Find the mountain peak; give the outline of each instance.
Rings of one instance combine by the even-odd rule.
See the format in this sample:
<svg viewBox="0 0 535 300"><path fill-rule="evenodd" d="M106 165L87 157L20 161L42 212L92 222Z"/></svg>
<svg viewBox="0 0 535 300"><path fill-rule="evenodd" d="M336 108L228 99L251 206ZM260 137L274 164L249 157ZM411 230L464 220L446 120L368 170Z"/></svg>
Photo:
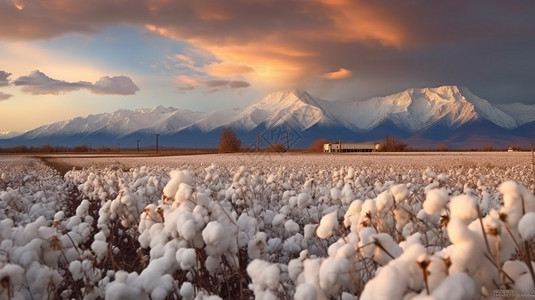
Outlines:
<svg viewBox="0 0 535 300"><path fill-rule="evenodd" d="M275 104L277 105L284 104L288 105L298 102L310 103L314 101L312 96L303 90L297 89L287 89L271 93L262 99L261 103L273 105Z"/></svg>

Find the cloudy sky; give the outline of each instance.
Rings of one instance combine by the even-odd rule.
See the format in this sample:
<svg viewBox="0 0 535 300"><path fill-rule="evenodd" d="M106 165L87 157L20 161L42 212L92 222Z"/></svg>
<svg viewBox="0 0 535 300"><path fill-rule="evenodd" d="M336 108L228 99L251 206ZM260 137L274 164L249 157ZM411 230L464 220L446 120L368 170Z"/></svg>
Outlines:
<svg viewBox="0 0 535 300"><path fill-rule="evenodd" d="M456 85L468 87L476 95L495 103L518 102L535 105L535 1L454 0L450 1L334 0L90 0L0 0L0 131L23 131L56 121L124 108L131 109L161 105L200 111L244 107L271 92L287 88L305 89L313 95L335 101L359 101L375 96L383 96L413 87Z"/></svg>

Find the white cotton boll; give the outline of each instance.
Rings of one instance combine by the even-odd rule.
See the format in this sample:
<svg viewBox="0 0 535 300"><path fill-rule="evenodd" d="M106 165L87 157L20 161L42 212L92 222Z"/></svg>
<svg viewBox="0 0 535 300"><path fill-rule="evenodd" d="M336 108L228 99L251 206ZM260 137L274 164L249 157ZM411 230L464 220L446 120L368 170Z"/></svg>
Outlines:
<svg viewBox="0 0 535 300"><path fill-rule="evenodd" d="M440 174L437 176L437 180L441 183L446 183L444 182L448 181L449 177L449 175L444 174Z"/></svg>
<svg viewBox="0 0 535 300"><path fill-rule="evenodd" d="M424 189L424 194L426 194L431 190L436 189L440 187L440 185L438 181L434 181L427 185Z"/></svg>
<svg viewBox="0 0 535 300"><path fill-rule="evenodd" d="M297 197L297 206L300 208L305 208L308 206L311 199L311 196L307 193L300 193Z"/></svg>
<svg viewBox="0 0 535 300"><path fill-rule="evenodd" d="M373 217L376 213L376 204L374 199L367 199L362 205L360 215L360 219L362 220L366 219L370 220L365 216L368 214L372 215Z"/></svg>
<svg viewBox="0 0 535 300"><path fill-rule="evenodd" d="M432 215L441 211L444 206L447 202L449 198L447 191L443 189L432 189L426 193L426 198L423 204L423 209L428 215Z"/></svg>
<svg viewBox="0 0 535 300"><path fill-rule="evenodd" d="M428 274L427 281L430 291L433 292L448 275L448 270L447 265L444 259L435 255L429 257L429 264L427 267Z"/></svg>
<svg viewBox="0 0 535 300"><path fill-rule="evenodd" d="M290 219L286 221L284 227L285 225L285 230L291 235L292 235L299 232L300 231L300 227L298 223L297 223L291 219Z"/></svg>
<svg viewBox="0 0 535 300"><path fill-rule="evenodd" d="M484 247L481 242L473 232L468 229L464 223L456 218L450 220L448 226L448 234L453 244L450 256L451 262L450 273L459 272L465 272L473 276L480 266L484 257Z"/></svg>
<svg viewBox="0 0 535 300"><path fill-rule="evenodd" d="M2 290L7 288L6 284L11 286L12 290L18 290L19 286L23 284L24 280L24 270L21 266L14 264L8 263L6 264L2 264L2 267L0 269L0 277L2 284L0 287L0 296L2 296Z"/></svg>
<svg viewBox="0 0 535 300"><path fill-rule="evenodd" d="M169 181L166 185L163 190L163 195L168 199L173 199L181 183L191 184L193 181L193 179L191 175L188 171L184 170L174 170L169 173L170 177Z"/></svg>
<svg viewBox="0 0 535 300"><path fill-rule="evenodd" d="M62 221L65 217L65 213L62 211L58 211L54 216L54 223L58 223Z"/></svg>
<svg viewBox="0 0 535 300"><path fill-rule="evenodd" d="M466 274L461 272L452 274L444 279L440 285L433 291L432 295L433 299L440 300L454 300L473 299L476 295L476 290L474 282L471 277Z"/></svg>
<svg viewBox="0 0 535 300"><path fill-rule="evenodd" d="M375 249L374 239L374 235L378 233L376 231L374 228L370 227L366 227L361 230L359 234L360 238L359 244L358 244L361 254L365 257L372 257Z"/></svg>
<svg viewBox="0 0 535 300"><path fill-rule="evenodd" d="M385 233L380 233L373 236L374 241L376 245L374 253L374 258L378 263L382 265L386 265L390 261L400 256L403 252L402 248L394 241L391 236Z"/></svg>
<svg viewBox="0 0 535 300"><path fill-rule="evenodd" d="M180 288L180 289L179 293L183 300L193 300L195 295L195 293L194 286L189 282L184 282Z"/></svg>
<svg viewBox="0 0 535 300"><path fill-rule="evenodd" d="M338 188L334 187L330 189L330 195L332 200L335 201L339 200L341 197L341 192Z"/></svg>
<svg viewBox="0 0 535 300"><path fill-rule="evenodd" d="M521 218L518 224L518 230L523 241L527 241L535 238L535 212L528 212Z"/></svg>
<svg viewBox="0 0 535 300"><path fill-rule="evenodd" d="M267 183L268 185L275 182L277 180L277 176L274 174L270 174L267 179L266 181L266 185Z"/></svg>
<svg viewBox="0 0 535 300"><path fill-rule="evenodd" d="M477 204L477 199L471 196L467 195L457 195L459 196L452 197L450 201L450 209L452 218L458 218L467 224L477 218L479 214Z"/></svg>
<svg viewBox="0 0 535 300"><path fill-rule="evenodd" d="M191 248L180 248L176 253L176 259L178 263L179 263L182 270L189 270L195 267L196 265L196 253L195 249Z"/></svg>
<svg viewBox="0 0 535 300"><path fill-rule="evenodd" d="M318 227L316 231L316 233L318 237L323 239L328 238L338 229L338 222L337 211L334 211L324 216L323 216Z"/></svg>
<svg viewBox="0 0 535 300"><path fill-rule="evenodd" d="M303 283L299 285L298 285L296 289L296 291L294 295L294 300L303 300L318 299L318 293L316 288L317 287L313 285L308 283Z"/></svg>
<svg viewBox="0 0 535 300"><path fill-rule="evenodd" d="M298 279L299 275L303 272L304 268L303 263L303 259L301 257L290 260L288 264L288 274L290 278L294 283L296 286L298 283ZM304 250L302 251L306 251L308 250Z"/></svg>
<svg viewBox="0 0 535 300"><path fill-rule="evenodd" d="M270 253L275 253L281 250L283 245L282 241L280 238L276 237L274 238L272 238L268 239L267 244L269 254Z"/></svg>
<svg viewBox="0 0 535 300"><path fill-rule="evenodd" d="M82 218L88 214L89 206L90 204L89 200L85 199L79 204L79 205L76 210L76 216Z"/></svg>
<svg viewBox="0 0 535 300"><path fill-rule="evenodd" d="M8 218L0 221L0 240L6 240L11 237L12 230L13 226L13 220Z"/></svg>
<svg viewBox="0 0 535 300"><path fill-rule="evenodd" d="M342 204L346 205L351 203L351 202L355 200L355 194L354 194L352 186L348 183L346 183L343 188L341 192L341 199Z"/></svg>
<svg viewBox="0 0 535 300"><path fill-rule="evenodd" d="M248 265L246 270L248 275L251 277L252 283L254 285L258 285L261 290L269 289L276 290L278 289L280 277L280 269L278 265L267 262L259 259L255 259Z"/></svg>
<svg viewBox="0 0 535 300"><path fill-rule="evenodd" d="M250 259L261 258L261 255L266 248L266 241L267 235L263 232L259 232L255 234L255 236L248 243L248 255Z"/></svg>
<svg viewBox="0 0 535 300"><path fill-rule="evenodd" d="M352 201L347 210L344 216L344 224L346 227L350 225L350 223L347 223L347 225L345 220L350 218L351 216L360 214L362 208L363 202L360 200L356 200Z"/></svg>
<svg viewBox="0 0 535 300"><path fill-rule="evenodd" d="M205 261L205 266L208 271L210 274L214 274L218 271L221 264L221 257L218 257L208 256Z"/></svg>
<svg viewBox="0 0 535 300"><path fill-rule="evenodd" d="M173 205L175 207L185 204L192 210L194 206L194 204L191 200L193 192L193 188L189 184L185 183L181 183L175 195Z"/></svg>
<svg viewBox="0 0 535 300"><path fill-rule="evenodd" d="M351 244L346 244L337 249L335 257L338 258L342 258L350 260L354 258L356 254L356 248Z"/></svg>
<svg viewBox="0 0 535 300"><path fill-rule="evenodd" d="M406 273L401 270L395 264L388 264L379 270L375 277L371 280L367 282L359 299L364 300L379 300L402 299L408 284L408 277Z"/></svg>
<svg viewBox="0 0 535 300"><path fill-rule="evenodd" d="M388 210L393 206L394 200L394 199L390 191L384 191L378 195L375 202L376 202L376 206L379 211Z"/></svg>
<svg viewBox="0 0 535 300"><path fill-rule="evenodd" d="M450 240L453 244L457 244L465 242L470 242L473 240L473 236L469 230L468 231L467 225L457 218L452 218L448 223L447 229L449 238Z"/></svg>
<svg viewBox="0 0 535 300"><path fill-rule="evenodd" d="M338 293L341 288L346 286L350 283L349 270L349 265L347 259L329 257L323 261L320 267L319 272L319 282L320 286L327 294L331 294Z"/></svg>
<svg viewBox="0 0 535 300"><path fill-rule="evenodd" d="M91 249L93 250L97 257L97 259L99 262L103 260L106 256L108 253L108 244L106 241L98 240L94 240L92 244L91 245Z"/></svg>
<svg viewBox="0 0 535 300"><path fill-rule="evenodd" d="M171 275L170 274L166 274L160 277L159 284L153 288L150 294L150 299L153 300L162 300L166 299L170 291L172 291L174 286L173 283L173 279Z"/></svg>
<svg viewBox="0 0 535 300"><path fill-rule="evenodd" d="M304 237L305 239L309 239L313 238L316 232L316 227L317 229L318 224L306 224L304 228Z"/></svg>
<svg viewBox="0 0 535 300"><path fill-rule="evenodd" d="M276 226L274 227L281 226L283 224L286 218L286 215L282 214L278 214L274 216L272 222L271 221L272 226Z"/></svg>
<svg viewBox="0 0 535 300"><path fill-rule="evenodd" d="M307 259L303 261L304 272L303 270L304 278L304 282L311 284L317 287L317 289L320 289L319 284L319 272L321 265L322 259Z"/></svg>
<svg viewBox="0 0 535 300"><path fill-rule="evenodd" d="M340 238L334 243L329 246L327 252L328 256L334 257L339 248L346 244L346 242L344 239Z"/></svg>
<svg viewBox="0 0 535 300"><path fill-rule="evenodd" d="M68 230L72 230L74 227L79 225L82 221L82 219L78 216L72 216L68 221L66 225L65 226Z"/></svg>
<svg viewBox="0 0 535 300"><path fill-rule="evenodd" d="M392 194L396 203L397 203L403 202L409 198L410 192L405 184L397 184L390 188L390 191Z"/></svg>
<svg viewBox="0 0 535 300"><path fill-rule="evenodd" d="M193 240L197 233L195 221L192 219L188 219L181 223L177 223L178 231L181 237L182 237L186 240L189 241Z"/></svg>

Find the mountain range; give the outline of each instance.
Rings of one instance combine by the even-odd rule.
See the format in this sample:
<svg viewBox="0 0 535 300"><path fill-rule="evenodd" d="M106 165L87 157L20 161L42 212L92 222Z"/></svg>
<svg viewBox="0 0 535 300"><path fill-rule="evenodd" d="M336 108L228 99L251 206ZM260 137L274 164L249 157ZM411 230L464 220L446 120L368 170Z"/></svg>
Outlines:
<svg viewBox="0 0 535 300"><path fill-rule="evenodd" d="M473 94L466 88L454 86L442 86L433 88L415 88L384 97L376 97L363 101L346 102L318 99L301 90L286 90L269 94L260 101L242 109L223 110L200 112L161 106L146 109L124 110L75 118L42 126L18 135L0 139L0 148L18 145L37 146L45 144L71 146L90 144L95 148L101 146L134 148L139 139L141 147L154 147L156 133L161 147L206 148L216 148L221 130L226 127L231 127L242 141L243 146L264 148L275 143L287 144L292 148L307 148L315 139L324 138L333 141L341 140L347 142L382 141L388 135L396 137L417 149L436 149L440 144L452 149L475 149L488 146L499 148L513 146L528 147L535 139L535 105L518 104L493 104Z"/></svg>

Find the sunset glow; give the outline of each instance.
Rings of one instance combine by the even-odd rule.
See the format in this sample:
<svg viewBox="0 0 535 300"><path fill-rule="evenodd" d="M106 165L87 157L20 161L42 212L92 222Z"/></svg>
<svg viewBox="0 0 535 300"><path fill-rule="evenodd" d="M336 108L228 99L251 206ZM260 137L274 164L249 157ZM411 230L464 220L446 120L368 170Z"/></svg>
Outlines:
<svg viewBox="0 0 535 300"><path fill-rule="evenodd" d="M512 102L535 103L535 88L529 78L535 78L535 38L534 3L518 1L452 1L436 3L421 2L345 0L255 1L232 0L174 1L161 0L107 1L26 1L0 0L0 131L25 131L41 125L74 117L126 108L131 109L161 105L202 111L243 107L278 89L300 88L318 96L335 100L358 101L411 88L451 84L466 86L489 101L500 103ZM63 109L52 112L51 102ZM28 115L24 118L12 117L21 114Z"/></svg>

